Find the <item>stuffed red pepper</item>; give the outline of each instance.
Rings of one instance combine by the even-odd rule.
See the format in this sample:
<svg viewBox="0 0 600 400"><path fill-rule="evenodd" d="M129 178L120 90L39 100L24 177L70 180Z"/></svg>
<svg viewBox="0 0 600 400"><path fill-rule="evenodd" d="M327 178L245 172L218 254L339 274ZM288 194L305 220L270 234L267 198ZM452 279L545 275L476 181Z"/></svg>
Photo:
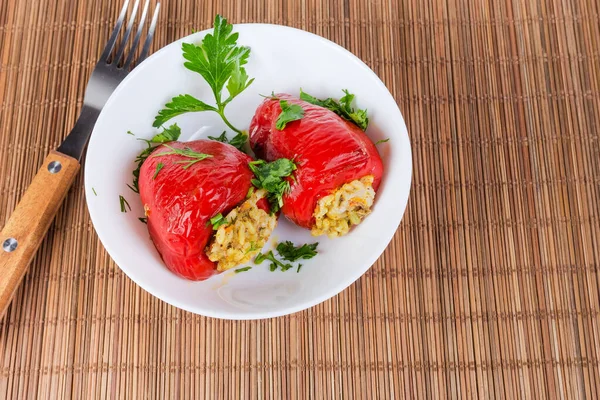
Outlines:
<svg viewBox="0 0 600 400"><path fill-rule="evenodd" d="M139 175L139 189L146 216L150 236L167 267L179 276L192 280L204 280L216 273L232 268L248 261L257 254L267 241L277 222L277 217L269 212L269 205L262 190L251 190L253 174L248 165L252 159L231 145L211 140L199 140L191 142L170 142L157 147L143 163Z"/></svg>
<svg viewBox="0 0 600 400"><path fill-rule="evenodd" d="M383 171L382 161L375 146L359 126L341 117L331 110L285 94L279 94L265 99L257 109L250 126L250 144L257 157L270 161L282 158L293 159L297 167L293 179L289 179L290 189L283 197L282 213L298 225L310 229L314 236L325 234L331 237L341 236L349 232L351 227L360 223L364 217L370 213ZM290 122L282 124L282 119L289 118ZM295 107L296 117L290 107Z"/></svg>

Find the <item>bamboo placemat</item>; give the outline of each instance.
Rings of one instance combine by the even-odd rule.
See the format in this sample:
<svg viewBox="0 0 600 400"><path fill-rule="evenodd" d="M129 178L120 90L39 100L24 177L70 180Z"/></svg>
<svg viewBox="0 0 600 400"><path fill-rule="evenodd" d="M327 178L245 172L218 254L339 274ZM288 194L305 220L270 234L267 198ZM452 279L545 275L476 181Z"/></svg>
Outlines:
<svg viewBox="0 0 600 400"><path fill-rule="evenodd" d="M598 272L600 257L600 154L598 132L600 125L600 4L593 0L452 0L432 1L358 0L238 1L164 0L154 46L155 50L194 30L208 28L215 13L220 12L235 22L269 22L299 27L333 40L359 56L381 77L397 100L407 122L413 148L414 178L408 210L391 246L367 274L341 294L312 309L286 317L254 322L229 322L204 318L173 308L140 289L115 266L96 237L86 209L81 175L77 180L0 328L0 398L273 398L600 398L600 280ZM3 0L0 4L0 219L4 223L48 151L56 147L77 118L86 81L117 16L121 1Z"/></svg>

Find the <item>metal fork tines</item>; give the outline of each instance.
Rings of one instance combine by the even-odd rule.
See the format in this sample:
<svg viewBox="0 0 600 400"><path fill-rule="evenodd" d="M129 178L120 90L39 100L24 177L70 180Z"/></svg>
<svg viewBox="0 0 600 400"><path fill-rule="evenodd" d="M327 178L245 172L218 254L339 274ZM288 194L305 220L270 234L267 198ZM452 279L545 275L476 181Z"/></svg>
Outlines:
<svg viewBox="0 0 600 400"><path fill-rule="evenodd" d="M57 150L62 153L80 160L92 129L105 103L121 81L126 77L132 67L142 62L148 54L156 26L161 3L156 4L148 31L141 52L137 58L134 56L141 39L149 9L150 1L146 0L139 22L137 30L127 56L125 58L125 50L129 40L138 11L140 0L135 1L123 36L118 47L116 46L118 38L123 26L130 0L125 0L114 28L98 62L93 70L85 92L83 106L79 118L71 132Z"/></svg>

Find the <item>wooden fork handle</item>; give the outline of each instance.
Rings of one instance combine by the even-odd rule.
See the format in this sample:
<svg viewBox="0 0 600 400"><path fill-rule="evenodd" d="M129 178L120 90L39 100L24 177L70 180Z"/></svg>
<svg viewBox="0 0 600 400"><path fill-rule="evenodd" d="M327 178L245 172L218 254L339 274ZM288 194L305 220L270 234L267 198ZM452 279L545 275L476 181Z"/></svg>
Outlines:
<svg viewBox="0 0 600 400"><path fill-rule="evenodd" d="M47 157L20 201L0 233L0 318L3 316L15 292L23 278L29 265L76 176L80 166L78 160L53 150Z"/></svg>

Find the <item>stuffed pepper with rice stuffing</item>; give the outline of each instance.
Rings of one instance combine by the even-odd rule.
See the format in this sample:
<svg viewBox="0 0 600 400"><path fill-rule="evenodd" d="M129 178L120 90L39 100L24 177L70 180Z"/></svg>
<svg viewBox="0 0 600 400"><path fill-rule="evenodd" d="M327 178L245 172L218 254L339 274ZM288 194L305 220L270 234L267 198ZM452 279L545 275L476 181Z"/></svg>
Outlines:
<svg viewBox="0 0 600 400"><path fill-rule="evenodd" d="M277 222L277 215L272 213L263 190L254 190L251 182L254 176L249 166L253 159L229 144L209 140L199 140L185 143L171 142L158 146L143 163L139 175L139 189L147 220L148 229L152 240L166 265L171 271L184 278L192 280L204 280L215 274L235 267L248 261L257 254L267 241Z"/></svg>
<svg viewBox="0 0 600 400"><path fill-rule="evenodd" d="M292 179L288 178L290 187L283 197L282 213L297 225L309 229L314 236L326 234L331 238L347 234L353 225L358 225L371 211L377 190L382 178L383 164L375 145L364 132L368 122L365 111L356 111L349 106L354 97L346 92L345 105L343 99L338 103L330 99L323 101L301 92L302 100L286 94L271 95L262 102L256 111L250 126L250 144L257 157L270 161L284 158L293 160L297 168Z"/></svg>

